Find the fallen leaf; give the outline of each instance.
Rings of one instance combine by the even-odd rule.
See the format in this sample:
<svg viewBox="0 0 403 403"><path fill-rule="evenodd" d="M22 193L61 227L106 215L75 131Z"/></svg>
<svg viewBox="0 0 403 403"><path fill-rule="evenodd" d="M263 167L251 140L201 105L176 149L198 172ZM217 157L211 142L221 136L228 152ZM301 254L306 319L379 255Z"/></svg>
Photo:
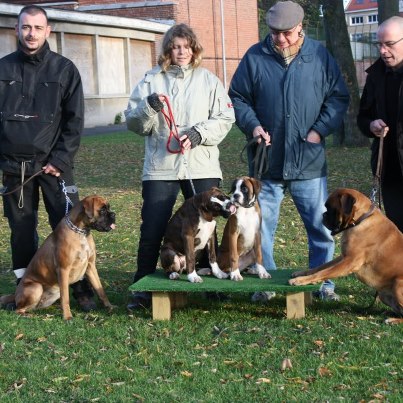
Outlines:
<svg viewBox="0 0 403 403"><path fill-rule="evenodd" d="M290 359L289 358L285 358L282 362L281 367L281 371L285 371L287 369L291 369L293 367Z"/></svg>
<svg viewBox="0 0 403 403"><path fill-rule="evenodd" d="M15 340L20 340L25 336L23 335L25 334L22 333L18 334L15 338Z"/></svg>
<svg viewBox="0 0 403 403"><path fill-rule="evenodd" d="M320 367L318 370L319 375L322 376L331 376L332 374L330 370L328 368L324 367Z"/></svg>
<svg viewBox="0 0 403 403"><path fill-rule="evenodd" d="M181 371L181 375L185 376L186 377L191 377L194 375L190 372L185 370L186 371Z"/></svg>
<svg viewBox="0 0 403 403"><path fill-rule="evenodd" d="M268 378L258 378L256 382L256 384L265 383L271 383L271 380Z"/></svg>

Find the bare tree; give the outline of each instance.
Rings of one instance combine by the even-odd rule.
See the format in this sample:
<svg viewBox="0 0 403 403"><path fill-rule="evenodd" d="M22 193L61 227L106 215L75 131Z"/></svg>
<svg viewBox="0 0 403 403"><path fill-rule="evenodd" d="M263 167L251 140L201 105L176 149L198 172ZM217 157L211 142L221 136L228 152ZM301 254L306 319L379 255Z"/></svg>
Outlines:
<svg viewBox="0 0 403 403"><path fill-rule="evenodd" d="M357 77L348 34L343 5L343 0L322 0L325 30L327 47L337 61L350 93L350 104L344 120L344 127L334 134L334 143L339 145L343 144L347 146L359 146L368 144L368 139L361 134L356 124L356 118L359 106L359 93Z"/></svg>
<svg viewBox="0 0 403 403"><path fill-rule="evenodd" d="M393 16L399 15L399 0L378 0L378 23L380 24L387 19Z"/></svg>

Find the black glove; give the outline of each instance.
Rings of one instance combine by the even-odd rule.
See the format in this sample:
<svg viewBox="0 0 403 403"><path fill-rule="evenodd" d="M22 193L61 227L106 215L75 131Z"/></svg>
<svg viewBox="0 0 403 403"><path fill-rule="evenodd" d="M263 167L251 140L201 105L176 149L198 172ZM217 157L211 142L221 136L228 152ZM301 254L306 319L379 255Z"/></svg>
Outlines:
<svg viewBox="0 0 403 403"><path fill-rule="evenodd" d="M202 139L200 133L193 127L190 128L185 130L181 132L181 135L186 135L190 141L191 143L191 147L192 149L196 147L196 146L200 144Z"/></svg>
<svg viewBox="0 0 403 403"><path fill-rule="evenodd" d="M161 102L157 93L153 93L147 97L147 100L152 109L153 109L157 112L160 112L163 108L163 103Z"/></svg>

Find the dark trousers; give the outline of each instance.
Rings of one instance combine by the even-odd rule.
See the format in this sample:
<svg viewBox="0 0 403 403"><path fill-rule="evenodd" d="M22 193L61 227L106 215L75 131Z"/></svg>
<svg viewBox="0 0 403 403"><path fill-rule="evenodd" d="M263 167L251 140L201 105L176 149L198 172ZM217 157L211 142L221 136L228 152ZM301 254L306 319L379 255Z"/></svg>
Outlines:
<svg viewBox="0 0 403 403"><path fill-rule="evenodd" d="M385 213L388 218L397 226L403 234L403 177L401 180L391 181L386 182L386 181L382 183L382 196Z"/></svg>
<svg viewBox="0 0 403 403"><path fill-rule="evenodd" d="M161 181L151 180L142 182L142 192L143 204L141 212L142 223L140 229L140 238L137 259L137 271L134 277L134 283L146 275L151 274L155 272L159 256L160 248L167 224L171 216L180 189L185 199L192 197L193 193L189 180L177 181ZM193 180L196 193L200 193L209 189L214 186L218 187L220 183L220 179L216 178L201 179Z"/></svg>
<svg viewBox="0 0 403 403"><path fill-rule="evenodd" d="M53 231L61 219L65 216L66 210L66 199L60 185L57 177L46 174L41 174L28 182L22 189L3 197L4 215L8 220L11 233L10 239L12 256L12 265L13 269L26 268L38 248L38 235L37 231L39 202L41 190L43 200L48 216L50 225ZM7 187L7 192L16 189L21 183L21 177L3 173L3 185ZM73 289L76 296L82 293L92 295L91 289L86 280L83 282L77 282ZM74 185L74 181L72 171L63 173L62 178L65 182L66 187ZM73 204L79 201L78 193L68 193L68 195Z"/></svg>

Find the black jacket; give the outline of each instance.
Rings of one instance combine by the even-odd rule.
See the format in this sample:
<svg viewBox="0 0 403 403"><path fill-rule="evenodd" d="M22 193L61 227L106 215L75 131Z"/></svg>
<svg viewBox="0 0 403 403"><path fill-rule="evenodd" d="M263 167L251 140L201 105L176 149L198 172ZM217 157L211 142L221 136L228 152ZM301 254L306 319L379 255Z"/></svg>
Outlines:
<svg viewBox="0 0 403 403"><path fill-rule="evenodd" d="M28 55L19 50L8 55L0 60L0 167L4 172L19 173L21 169L21 161L28 162L26 175L31 175L47 163L50 163L62 171L73 168L73 160L79 146L84 119L84 98L80 74L74 64L68 59L50 50L47 41L42 48L36 55Z"/></svg>
<svg viewBox="0 0 403 403"><path fill-rule="evenodd" d="M370 122L376 119L383 119L387 124L386 98L385 84L386 72L386 67L383 60L379 59L365 71L368 73L364 89L361 98L359 112L357 118L357 124L363 134L368 137L373 138L372 147L371 166L375 175L378 156L379 146L379 138L375 136L370 131ZM398 118L396 124L396 147L400 168L403 175L403 87L401 84L399 89L398 114ZM387 151L383 157L385 161L388 158ZM388 136L384 137L386 142Z"/></svg>

